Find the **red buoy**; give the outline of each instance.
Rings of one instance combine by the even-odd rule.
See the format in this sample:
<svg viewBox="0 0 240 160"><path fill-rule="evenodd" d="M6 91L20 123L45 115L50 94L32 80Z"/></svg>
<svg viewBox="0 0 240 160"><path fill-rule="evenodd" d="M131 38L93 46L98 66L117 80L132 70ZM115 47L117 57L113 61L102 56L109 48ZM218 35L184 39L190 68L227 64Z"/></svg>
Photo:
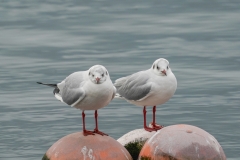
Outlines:
<svg viewBox="0 0 240 160"><path fill-rule="evenodd" d="M76 132L78 133L73 133L66 136L60 139L49 148L45 155L45 159L54 160L114 160L132 160L131 156L130 155L126 149L118 142L109 136L93 135L84 136L82 132Z"/></svg>
<svg viewBox="0 0 240 160"><path fill-rule="evenodd" d="M160 130L150 138L148 140L144 145L139 155L139 159L144 159L165 160L171 160L169 159L179 160L226 160L226 157L222 148L216 139L212 135L205 131L197 127L189 125L179 124L181 125L174 125L166 127Z"/></svg>

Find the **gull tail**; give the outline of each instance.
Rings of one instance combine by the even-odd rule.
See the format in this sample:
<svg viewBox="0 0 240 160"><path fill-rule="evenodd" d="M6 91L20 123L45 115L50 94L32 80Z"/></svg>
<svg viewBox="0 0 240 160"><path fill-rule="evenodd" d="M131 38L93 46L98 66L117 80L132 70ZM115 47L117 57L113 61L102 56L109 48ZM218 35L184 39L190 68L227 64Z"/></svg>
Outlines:
<svg viewBox="0 0 240 160"><path fill-rule="evenodd" d="M53 93L56 99L57 99L62 102L63 102L60 92L59 88L58 88L57 84L51 84L39 82L36 82L39 84L46 85L54 88Z"/></svg>
<svg viewBox="0 0 240 160"><path fill-rule="evenodd" d="M40 84L45 85L55 88L57 88L57 84L50 84L39 82L36 83Z"/></svg>

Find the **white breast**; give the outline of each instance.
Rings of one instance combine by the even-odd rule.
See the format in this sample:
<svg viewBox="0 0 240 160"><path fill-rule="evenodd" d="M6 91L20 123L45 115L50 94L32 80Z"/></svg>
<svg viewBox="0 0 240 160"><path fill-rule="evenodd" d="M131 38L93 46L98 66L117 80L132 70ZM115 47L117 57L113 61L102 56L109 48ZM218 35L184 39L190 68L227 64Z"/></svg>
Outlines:
<svg viewBox="0 0 240 160"><path fill-rule="evenodd" d="M172 73L165 77L159 77L153 80L150 81L152 81L152 85L150 93L144 98L140 100L136 101L129 101L129 102L139 106L155 106L160 105L168 101L174 94L176 90L177 86L177 81L173 73Z"/></svg>
<svg viewBox="0 0 240 160"><path fill-rule="evenodd" d="M112 98L113 92L113 86L111 81L105 81L104 83L100 84L95 84L89 81L83 86L84 89L86 94L85 98L82 100L76 105L73 107L83 110L96 110L102 108L107 105L108 105Z"/></svg>

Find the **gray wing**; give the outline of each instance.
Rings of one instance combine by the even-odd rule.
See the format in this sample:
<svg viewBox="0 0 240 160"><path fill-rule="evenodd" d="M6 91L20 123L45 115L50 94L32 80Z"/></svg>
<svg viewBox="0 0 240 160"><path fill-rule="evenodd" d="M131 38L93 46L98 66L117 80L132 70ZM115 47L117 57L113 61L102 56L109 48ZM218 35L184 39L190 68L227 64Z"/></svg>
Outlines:
<svg viewBox="0 0 240 160"><path fill-rule="evenodd" d="M129 100L139 100L143 98L148 95L151 89L151 83L147 83L148 79L149 79L147 75L146 76L145 71L141 71L126 77L121 78L116 80L114 84L117 90L117 94L118 93L123 97Z"/></svg>
<svg viewBox="0 0 240 160"><path fill-rule="evenodd" d="M68 76L65 80L58 84L58 88L60 89L60 93L62 97L63 102L67 103L68 105L72 105L76 103L77 102L81 101L85 96L85 92L82 88L82 84L83 85L85 81L83 75L84 72L75 72Z"/></svg>

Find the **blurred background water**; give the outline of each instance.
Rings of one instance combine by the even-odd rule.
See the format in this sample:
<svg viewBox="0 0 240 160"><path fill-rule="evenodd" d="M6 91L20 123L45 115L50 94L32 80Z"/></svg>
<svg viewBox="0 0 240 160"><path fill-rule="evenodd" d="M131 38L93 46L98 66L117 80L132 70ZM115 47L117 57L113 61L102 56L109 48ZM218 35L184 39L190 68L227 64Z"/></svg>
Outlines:
<svg viewBox="0 0 240 160"><path fill-rule="evenodd" d="M236 0L202 1L183 0L157 1L117 1L103 0L89 1L37 0L33 1L29 0L1 0L0 5L0 123L0 160L27 160L40 159L52 144L65 135L82 130L81 111L70 107L56 100L52 94L52 88L37 85L36 81L58 83L73 71L86 70L94 64L104 65L110 73L112 81L138 71L148 69L156 59L163 57L170 61L170 65L178 81L178 87L174 96L166 103L157 108L157 122L166 126L183 123L198 126L213 135L219 142L223 148L229 160L237 160L240 156L240 113L239 109L240 99L240 17L240 2ZM135 128L142 128L142 108L130 104L122 100L114 99L109 105L99 111L99 125L100 129L116 139ZM94 129L93 111L87 111L87 129ZM150 123L151 111L149 107L148 119Z"/></svg>

